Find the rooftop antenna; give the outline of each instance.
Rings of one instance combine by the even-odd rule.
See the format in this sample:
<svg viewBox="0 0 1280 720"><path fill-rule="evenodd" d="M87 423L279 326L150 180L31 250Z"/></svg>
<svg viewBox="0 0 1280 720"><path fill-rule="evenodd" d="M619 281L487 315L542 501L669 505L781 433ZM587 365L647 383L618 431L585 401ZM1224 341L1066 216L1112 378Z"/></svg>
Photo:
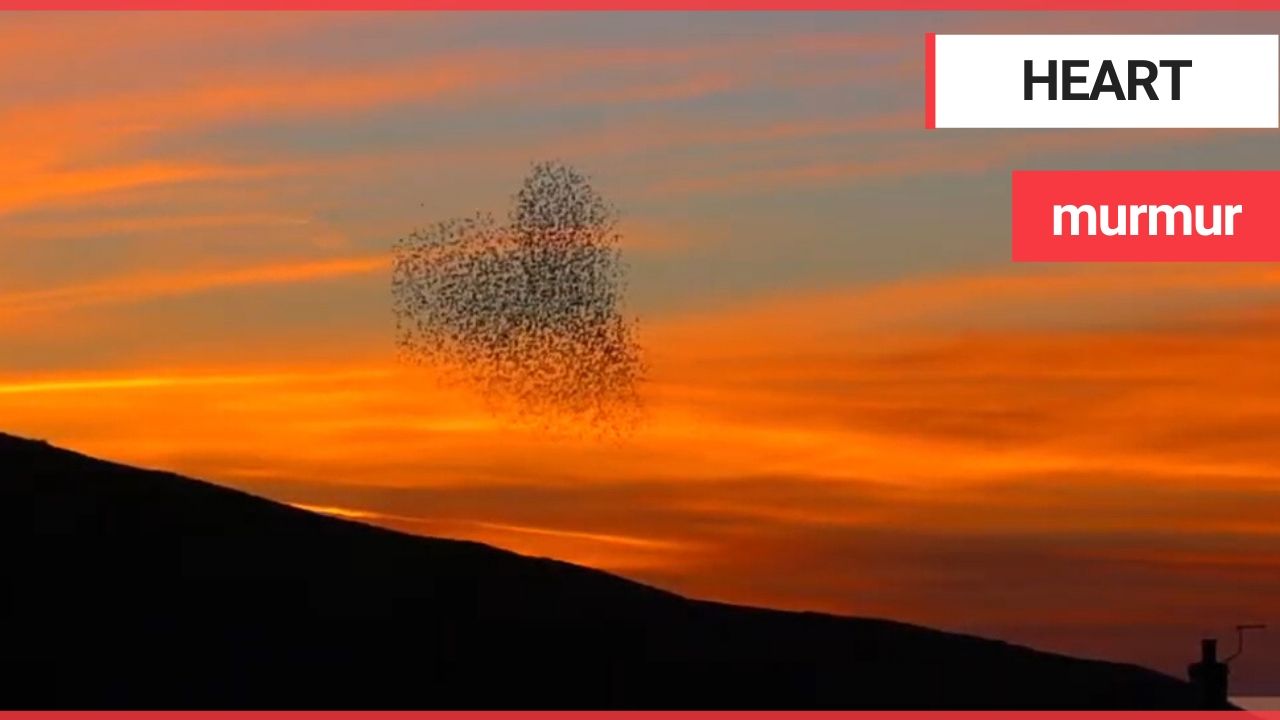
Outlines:
<svg viewBox="0 0 1280 720"><path fill-rule="evenodd" d="M1250 631L1258 631L1265 630L1267 626L1264 624L1244 624L1236 626L1237 638L1237 647L1235 652L1223 660L1224 663L1229 663L1241 655L1244 651L1246 633Z"/></svg>
<svg viewBox="0 0 1280 720"><path fill-rule="evenodd" d="M1196 692L1200 710L1219 710L1231 708L1228 695L1230 667L1229 663L1240 656L1244 650L1244 637L1247 631L1266 629L1264 625L1258 624L1236 625L1237 639L1237 649L1232 655L1220 660L1217 656L1217 638L1206 638L1201 640L1201 657L1199 661L1191 664L1188 668L1189 679Z"/></svg>

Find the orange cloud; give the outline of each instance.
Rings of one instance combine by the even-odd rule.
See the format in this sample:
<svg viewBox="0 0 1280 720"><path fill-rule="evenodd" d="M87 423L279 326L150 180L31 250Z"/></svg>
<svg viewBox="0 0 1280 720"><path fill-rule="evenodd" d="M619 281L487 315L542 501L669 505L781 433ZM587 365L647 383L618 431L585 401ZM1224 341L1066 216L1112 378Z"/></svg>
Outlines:
<svg viewBox="0 0 1280 720"><path fill-rule="evenodd" d="M419 534L445 536L490 544L526 554L551 557L590 566L606 565L615 570L638 571L648 567L658 567L670 561L669 555L682 551L682 544L649 538L607 533L579 531L561 528L539 527L453 518L445 520L439 518L410 516L342 507L291 503L296 508L345 519L367 522Z"/></svg>
<svg viewBox="0 0 1280 720"><path fill-rule="evenodd" d="M269 263L235 268L220 268L163 273L142 273L113 277L98 282L62 287L11 293L0 295L0 316L19 317L33 314L40 315L82 307L145 301L234 287L299 283L375 273L389 270L390 258L387 254L319 260Z"/></svg>
<svg viewBox="0 0 1280 720"><path fill-rule="evenodd" d="M904 51L901 39L837 33L762 36L662 47L553 48L454 52L365 67L317 68L311 66L252 68L197 66L182 74L162 68L131 85L101 89L70 84L79 91L16 105L0 119L0 147L7 160L0 174L0 214L54 200L63 200L152 183L185 181L210 161L175 158L121 161L121 156L144 154L148 141L232 123L375 110L401 104L464 96L473 102L505 101L535 83L565 88L552 102L648 103L709 95L743 85L752 76L740 61L742 57L800 56L875 57ZM69 42L91 54L134 53L130 41L166 46L189 33L192 26L186 19L114 18L105 26L72 24L68 33L23 32L9 51L27 58L63 55ZM220 48L259 42L312 25L300 20L294 28L277 16L236 16L234 22L209 17L209 32ZM78 70L37 62L20 63L42 67L51 74L43 85L57 86L60 74ZM679 74L666 81L653 81L653 73ZM528 102L549 102L544 94L528 98Z"/></svg>
<svg viewBox="0 0 1280 720"><path fill-rule="evenodd" d="M287 372L248 374L175 374L133 375L113 377L90 377L43 379L27 379L22 381L6 382L0 379L0 395L37 395L67 393L92 393L140 390L158 390L174 388L212 388L232 386L276 385L325 379L347 380L374 377L385 373L374 370L345 370L336 372L307 373Z"/></svg>
<svg viewBox="0 0 1280 720"><path fill-rule="evenodd" d="M279 213L255 212L236 213L170 213L163 215L128 217L96 217L89 219L43 218L38 221L6 222L6 235L0 242L65 240L96 236L154 233L164 233L181 230L261 227L303 227L313 223L309 217Z"/></svg>
<svg viewBox="0 0 1280 720"><path fill-rule="evenodd" d="M176 133L204 124L223 122L238 117L269 117L282 114L365 107L412 98L425 99L472 84L485 69L465 64L401 68L397 72L324 74L298 72L260 73L254 77L186 85L179 89L79 98L60 102L20 106L0 120L0 144L9 160L0 178L5 189L0 196L0 214L40 202L109 191L151 183L183 181L222 174L205 165L144 163L101 169L84 167L95 156L129 146L155 133Z"/></svg>
<svg viewBox="0 0 1280 720"><path fill-rule="evenodd" d="M195 164L145 162L134 164L99 168L53 171L23 170L5 179L0 195L0 214L42 203L135 188L149 185L180 183L212 179L244 177L273 171L268 168L239 167L214 164Z"/></svg>
<svg viewBox="0 0 1280 720"><path fill-rule="evenodd" d="M702 193L776 192L781 189L810 188L836 184L859 184L936 174L979 174L1010 167L1037 157L1133 148L1140 145L1158 145L1176 141L1184 144L1207 141L1221 136L1209 131L1179 131L1149 131L1139 134L1117 131L1097 132L1047 131L1034 134L1007 133L987 141L932 138L928 141L911 140L878 147L872 156L851 161L823 159L769 164L752 169L667 179L651 185L648 192L655 195ZM859 151L865 153L865 146L859 145Z"/></svg>
<svg viewBox="0 0 1280 720"><path fill-rule="evenodd" d="M780 343L814 344L874 335L913 335L937 329L966 330L1002 323L1011 309L1024 325L1034 326L1046 316L1060 323L1063 312L1088 322L1095 307L1109 307L1112 321L1126 317L1143 322L1161 311L1147 308L1144 314L1138 301L1155 297L1172 304L1192 298L1215 298L1219 303L1235 294L1276 290L1280 276L1271 265L1182 265L1134 265L1047 267L982 273L925 275L860 287L789 293L745 301L729 311L713 310L673 317L654 330L650 343L679 350L715 347L714 343L764 352ZM759 334L760 327L774 328L774 335Z"/></svg>
<svg viewBox="0 0 1280 720"><path fill-rule="evenodd" d="M0 77L16 76L32 82L48 82L52 76L81 73L84 67L101 67L104 63L139 50L153 56L169 52L189 53L191 34L198 33L204 43L231 46L278 41L282 38L312 32L326 25L350 24L357 17L327 14L204 12L161 13L7 13L0 29ZM166 69L151 67L153 72Z"/></svg>

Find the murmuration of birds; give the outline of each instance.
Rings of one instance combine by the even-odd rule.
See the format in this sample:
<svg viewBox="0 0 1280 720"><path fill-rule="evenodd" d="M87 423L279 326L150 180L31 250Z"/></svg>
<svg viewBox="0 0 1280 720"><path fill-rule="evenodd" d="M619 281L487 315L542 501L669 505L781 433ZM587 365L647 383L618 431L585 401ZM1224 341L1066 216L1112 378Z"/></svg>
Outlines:
<svg viewBox="0 0 1280 720"><path fill-rule="evenodd" d="M587 176L566 164L536 163L514 197L504 225L488 213L441 221L398 240L394 252L393 292L398 348L404 359L433 367L448 384L461 383L479 392L492 412L509 419L547 427L576 427L611 435L633 430L640 417L640 386L644 373L643 353L637 339L637 321L625 311L626 269L622 257L617 210L598 193Z"/></svg>

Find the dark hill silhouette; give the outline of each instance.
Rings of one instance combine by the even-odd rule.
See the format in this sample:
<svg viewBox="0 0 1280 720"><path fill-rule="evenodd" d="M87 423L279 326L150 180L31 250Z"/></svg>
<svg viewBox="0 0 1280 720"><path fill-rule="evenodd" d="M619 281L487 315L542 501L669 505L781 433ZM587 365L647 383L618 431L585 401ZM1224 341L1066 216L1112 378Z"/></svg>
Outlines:
<svg viewBox="0 0 1280 720"><path fill-rule="evenodd" d="M474 543L416 537L306 512L196 480L104 462L35 442L0 435L0 506L3 510L0 598L0 706L6 707L585 708L622 707L748 708L1181 708L1195 705L1189 685L1140 667L1082 660L894 622L755 609L692 600L571 564L525 557Z"/></svg>

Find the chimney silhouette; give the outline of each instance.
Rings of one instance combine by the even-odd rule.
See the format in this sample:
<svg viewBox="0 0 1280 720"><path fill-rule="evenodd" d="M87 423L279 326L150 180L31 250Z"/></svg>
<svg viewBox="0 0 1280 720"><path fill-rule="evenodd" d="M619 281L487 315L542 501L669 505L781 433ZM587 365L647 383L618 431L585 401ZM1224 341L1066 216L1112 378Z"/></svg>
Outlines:
<svg viewBox="0 0 1280 720"><path fill-rule="evenodd" d="M1199 661L1188 666L1189 678L1197 693L1200 710L1222 710L1230 708L1228 697L1228 685L1229 665L1217 659L1217 639L1202 639L1201 644L1201 657Z"/></svg>

